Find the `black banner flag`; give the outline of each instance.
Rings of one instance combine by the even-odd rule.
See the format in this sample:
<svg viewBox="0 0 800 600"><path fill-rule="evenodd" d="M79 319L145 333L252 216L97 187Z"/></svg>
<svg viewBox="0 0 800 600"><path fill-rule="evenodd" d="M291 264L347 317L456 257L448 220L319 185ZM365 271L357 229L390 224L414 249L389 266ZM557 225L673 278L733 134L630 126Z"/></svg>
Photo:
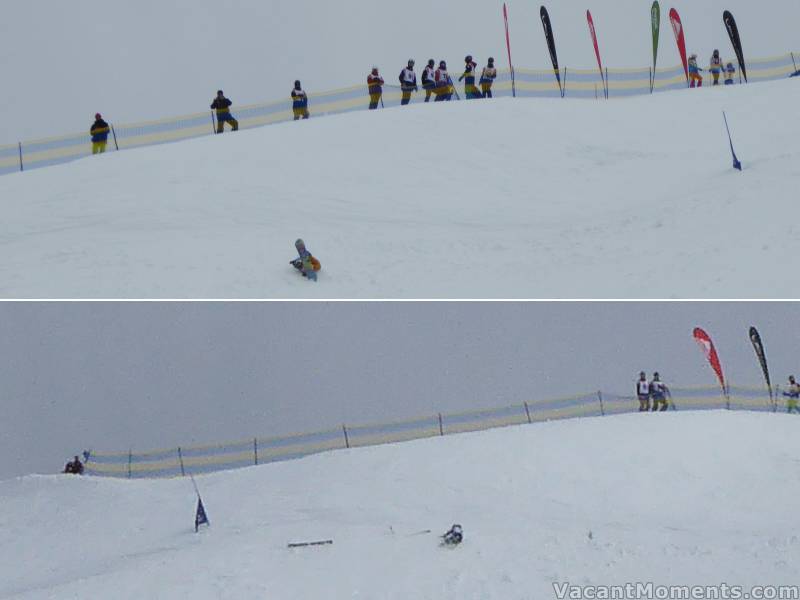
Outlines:
<svg viewBox="0 0 800 600"><path fill-rule="evenodd" d="M563 91L561 81L553 32L548 12L544 6L541 6L540 11L540 15L553 67L554 73L558 83L560 93L563 97Z"/></svg>
<svg viewBox="0 0 800 600"><path fill-rule="evenodd" d="M756 328L751 326L749 330L749 336L762 369L767 386L769 390L770 402L773 403L773 396L767 362L763 345L760 335Z"/></svg>
<svg viewBox="0 0 800 600"><path fill-rule="evenodd" d="M742 47L737 25L733 15L726 9L723 14L723 21L727 30L737 58L745 82L747 82L746 66L744 60Z"/></svg>

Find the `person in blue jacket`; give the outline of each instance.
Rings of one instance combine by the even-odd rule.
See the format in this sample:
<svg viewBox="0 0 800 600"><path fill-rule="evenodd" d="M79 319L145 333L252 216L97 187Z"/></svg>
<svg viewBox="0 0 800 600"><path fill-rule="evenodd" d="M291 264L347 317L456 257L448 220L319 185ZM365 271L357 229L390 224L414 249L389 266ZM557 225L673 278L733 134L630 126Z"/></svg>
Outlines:
<svg viewBox="0 0 800 600"><path fill-rule="evenodd" d="M102 118L101 113L96 113L95 117L95 121L91 127L90 132L92 144L92 154L104 153L106 149L107 141L110 130L109 125Z"/></svg>

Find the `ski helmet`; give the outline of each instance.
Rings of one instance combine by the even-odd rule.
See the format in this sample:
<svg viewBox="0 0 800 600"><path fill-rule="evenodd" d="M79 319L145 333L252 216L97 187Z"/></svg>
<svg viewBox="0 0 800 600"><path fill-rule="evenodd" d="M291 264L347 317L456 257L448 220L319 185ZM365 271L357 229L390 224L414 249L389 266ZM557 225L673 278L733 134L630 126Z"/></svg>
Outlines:
<svg viewBox="0 0 800 600"><path fill-rule="evenodd" d="M223 95L223 90L217 90L217 95Z"/></svg>
<svg viewBox="0 0 800 600"><path fill-rule="evenodd" d="M441 62L440 60L439 67L442 68L446 68L446 63L443 59Z"/></svg>
<svg viewBox="0 0 800 600"><path fill-rule="evenodd" d="M659 374L658 372L654 372L653 375L654 379L658 379L659 378Z"/></svg>
<svg viewBox="0 0 800 600"><path fill-rule="evenodd" d="M374 65L372 67L372 71L373 73L377 73L378 71L378 67Z"/></svg>
<svg viewBox="0 0 800 600"><path fill-rule="evenodd" d="M489 64L493 64L494 62L494 58L489 56L488 61Z"/></svg>
<svg viewBox="0 0 800 600"><path fill-rule="evenodd" d="M299 238L298 238L295 243L295 247L298 249L303 248L305 248L305 245L303 240Z"/></svg>
<svg viewBox="0 0 800 600"><path fill-rule="evenodd" d="M435 64L435 63L434 59L429 59L428 64L429 67L433 67Z"/></svg>
<svg viewBox="0 0 800 600"><path fill-rule="evenodd" d="M414 66L415 64L415 63L414 59L409 59L408 62L408 67L410 68Z"/></svg>
<svg viewBox="0 0 800 600"><path fill-rule="evenodd" d="M96 113L95 116L95 118L99 120L100 119L102 118L100 113Z"/></svg>
<svg viewBox="0 0 800 600"><path fill-rule="evenodd" d="M641 371L640 374L639 373L641 379L645 379L646 377L646 373L643 371Z"/></svg>
<svg viewBox="0 0 800 600"><path fill-rule="evenodd" d="M720 50L716 49L713 52L714 57L719 55L719 51Z"/></svg>
<svg viewBox="0 0 800 600"><path fill-rule="evenodd" d="M465 62L472 62L472 57L471 55L467 55L465 58Z"/></svg>
<svg viewBox="0 0 800 600"><path fill-rule="evenodd" d="M294 84L295 88L299 88L298 89L301 87L301 83L300 80L295 80Z"/></svg>

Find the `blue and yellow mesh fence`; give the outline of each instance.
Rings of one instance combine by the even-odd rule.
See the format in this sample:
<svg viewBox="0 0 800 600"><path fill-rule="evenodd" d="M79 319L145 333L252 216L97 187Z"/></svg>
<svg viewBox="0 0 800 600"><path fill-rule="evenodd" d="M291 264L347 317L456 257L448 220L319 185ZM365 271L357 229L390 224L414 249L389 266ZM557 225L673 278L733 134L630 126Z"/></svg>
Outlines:
<svg viewBox="0 0 800 600"><path fill-rule="evenodd" d="M566 98L600 99L604 97L604 80L611 99L685 88L687 84L682 66L657 69L654 74L650 68L608 69L601 76L598 69L563 69L560 73L561 89L552 70L515 69L515 85L517 97L559 97L562 92ZM204 112L195 114L133 124L112 124L113 134L109 139L108 148L122 150L183 140L213 134L215 126L213 114ZM89 156L93 153L88 132L0 146L0 175L63 163ZM368 98L365 84L309 95L311 118L332 114L339 114L368 108ZM232 112L242 130L292 120L291 99L281 101L233 107ZM750 59L748 63L748 80L755 82L786 78L797 72L800 53L789 53L785 55L763 59ZM513 91L510 70L499 70L492 89L493 97L511 97ZM402 93L398 84L384 86L383 103L386 107L399 105ZM411 96L411 104L424 102L426 93L421 89ZM455 85L463 100L464 86L455 80ZM740 83L740 74L737 67L735 82Z"/></svg>
<svg viewBox="0 0 800 600"><path fill-rule="evenodd" d="M265 438L258 438L212 445L180 447L142 452L110 453L90 452L86 464L86 471L89 475L129 478L157 478L200 474L298 458L326 451L392 443L509 426L556 420L586 417L597 417L637 412L640 405L635 395L607 394L599 391L563 398L534 400L515 405L450 414L442 414L389 423L336 428L317 432ZM722 409L767 412L781 410L784 405L780 391L777 387L771 397L766 387L731 386L724 394L719 387L672 387L670 408L677 411Z"/></svg>

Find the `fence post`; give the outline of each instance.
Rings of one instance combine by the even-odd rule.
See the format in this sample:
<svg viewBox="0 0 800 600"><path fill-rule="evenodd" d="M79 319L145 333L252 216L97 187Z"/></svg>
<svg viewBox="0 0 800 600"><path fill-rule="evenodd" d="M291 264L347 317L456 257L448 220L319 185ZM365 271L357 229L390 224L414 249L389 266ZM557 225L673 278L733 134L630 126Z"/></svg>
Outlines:
<svg viewBox="0 0 800 600"><path fill-rule="evenodd" d="M440 436L443 436L443 423L442 414L440 413L438 413L438 417L439 425Z"/></svg>
<svg viewBox="0 0 800 600"><path fill-rule="evenodd" d="M217 133L215 118L214 112L212 109L211 113L212 127L212 133L215 134Z"/></svg>
<svg viewBox="0 0 800 600"><path fill-rule="evenodd" d="M797 64L796 64L793 52L790 52L794 68L794 71L797 72Z"/></svg>
<svg viewBox="0 0 800 600"><path fill-rule="evenodd" d="M597 394L599 401L601 412L601 416L605 416L604 405L603 401L602 392L598 389Z"/></svg>
<svg viewBox="0 0 800 600"><path fill-rule="evenodd" d="M130 479L132 476L132 449L129 449L128 471L128 478Z"/></svg>
<svg viewBox="0 0 800 600"><path fill-rule="evenodd" d="M258 462L258 453L257 438L254 438L254 464L256 465L260 464Z"/></svg>
<svg viewBox="0 0 800 600"><path fill-rule="evenodd" d="M654 88L654 78L653 67L648 67L649 71L650 88L650 92L652 95Z"/></svg>
<svg viewBox="0 0 800 600"><path fill-rule="evenodd" d="M567 71L567 67L565 65L564 69L563 84L562 94L562 98L565 98L566 92Z"/></svg>
<svg viewBox="0 0 800 600"><path fill-rule="evenodd" d="M526 400L524 403L524 405L528 423L532 423L531 417L530 415L529 406Z"/></svg>
<svg viewBox="0 0 800 600"><path fill-rule="evenodd" d="M608 71L608 67L606 67L605 72L605 98L608 99L609 97L609 88Z"/></svg>
<svg viewBox="0 0 800 600"><path fill-rule="evenodd" d="M19 156L20 169L21 173L24 169L23 164L22 145L21 142L18 142Z"/></svg>
<svg viewBox="0 0 800 600"><path fill-rule="evenodd" d="M115 149L118 151L119 151L119 147L117 141L117 139L115 131L113 124L111 125L111 129L115 145Z"/></svg>
<svg viewBox="0 0 800 600"><path fill-rule="evenodd" d="M349 450L350 446L349 439L346 427L345 423L344 425L343 423L342 428L344 435L346 446Z"/></svg>
<svg viewBox="0 0 800 600"><path fill-rule="evenodd" d="M181 470L181 475L185 477L185 472L184 463L183 461L181 447L178 447L177 449Z"/></svg>

